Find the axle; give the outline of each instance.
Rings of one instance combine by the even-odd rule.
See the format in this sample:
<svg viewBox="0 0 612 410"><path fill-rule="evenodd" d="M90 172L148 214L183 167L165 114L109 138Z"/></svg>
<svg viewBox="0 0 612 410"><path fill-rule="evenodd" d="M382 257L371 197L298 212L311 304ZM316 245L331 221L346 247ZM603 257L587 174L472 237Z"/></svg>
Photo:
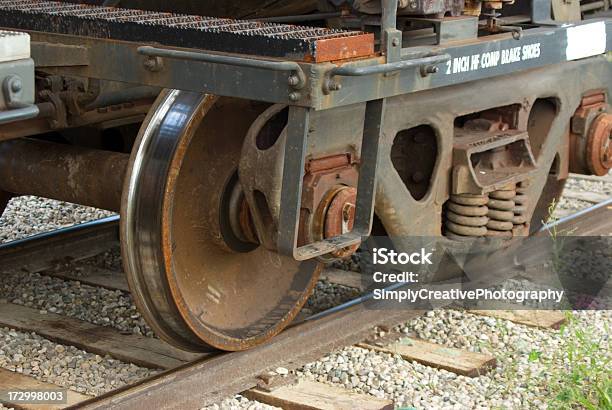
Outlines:
<svg viewBox="0 0 612 410"><path fill-rule="evenodd" d="M129 158L127 154L92 149L31 139L18 139L0 143L0 191L21 195L35 195L115 211L120 209L123 181Z"/></svg>

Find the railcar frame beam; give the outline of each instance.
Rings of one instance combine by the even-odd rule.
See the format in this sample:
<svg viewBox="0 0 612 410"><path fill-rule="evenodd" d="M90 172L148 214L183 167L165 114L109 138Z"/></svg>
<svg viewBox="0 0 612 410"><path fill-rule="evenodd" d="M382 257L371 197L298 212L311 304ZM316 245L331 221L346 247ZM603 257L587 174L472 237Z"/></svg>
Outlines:
<svg viewBox="0 0 612 410"><path fill-rule="evenodd" d="M320 110L482 79L489 78L606 53L612 51L612 19L600 19L559 27L542 27L525 29L521 38L517 40L507 33L450 43L440 46L403 48L401 57L403 61L417 60L427 56L447 54L450 58L446 61L433 64L434 69L423 70L424 66L433 66L429 60L416 64L406 64L406 68L391 75L373 70L373 74L358 77L337 75L347 71L385 64L385 57L346 62L340 65L329 63L314 64L299 63L307 77L304 89L296 90L293 72L272 70L262 67L248 67L191 60L142 56L137 49L144 44L112 40L31 32L33 40L39 43L77 45L87 48L91 64L84 66L54 67L43 68L46 72L201 92L311 108ZM121 64L96 64L110 59ZM331 79L336 85L331 91L329 86ZM588 47L584 47L585 41L591 41Z"/></svg>

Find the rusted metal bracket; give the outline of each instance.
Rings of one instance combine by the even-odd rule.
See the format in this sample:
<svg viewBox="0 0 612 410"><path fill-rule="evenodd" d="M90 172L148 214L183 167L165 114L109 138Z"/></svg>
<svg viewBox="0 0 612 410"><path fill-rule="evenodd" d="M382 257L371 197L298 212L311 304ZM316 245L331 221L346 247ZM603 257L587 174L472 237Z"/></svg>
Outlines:
<svg viewBox="0 0 612 410"><path fill-rule="evenodd" d="M570 144L570 172L592 174L600 176L607 174L612 166L612 114L608 113L609 109L609 104L606 93L602 90L597 90L584 96L571 121Z"/></svg>
<svg viewBox="0 0 612 410"><path fill-rule="evenodd" d="M298 239L299 217L305 168L305 160L309 130L310 110L305 108L295 107L290 108L284 159L283 175L281 193L281 202L284 206L280 209L279 228L277 246L279 252L293 257L297 260L306 260L361 243L362 238L370 234L374 208L376 177L379 142L384 121L385 103L384 99L367 102L362 142L354 227L350 232L331 238L297 247Z"/></svg>

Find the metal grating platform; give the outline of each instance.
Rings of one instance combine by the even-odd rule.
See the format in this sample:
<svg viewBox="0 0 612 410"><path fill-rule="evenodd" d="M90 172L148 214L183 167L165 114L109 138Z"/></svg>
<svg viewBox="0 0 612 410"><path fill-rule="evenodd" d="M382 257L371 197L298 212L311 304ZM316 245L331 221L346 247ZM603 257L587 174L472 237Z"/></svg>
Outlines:
<svg viewBox="0 0 612 410"><path fill-rule="evenodd" d="M374 52L374 35L360 32L267 23L247 20L238 20L137 10L38 0L0 0L0 26L6 28L139 42L153 42L165 45L268 57L280 57L294 60L319 62L367 56Z"/></svg>

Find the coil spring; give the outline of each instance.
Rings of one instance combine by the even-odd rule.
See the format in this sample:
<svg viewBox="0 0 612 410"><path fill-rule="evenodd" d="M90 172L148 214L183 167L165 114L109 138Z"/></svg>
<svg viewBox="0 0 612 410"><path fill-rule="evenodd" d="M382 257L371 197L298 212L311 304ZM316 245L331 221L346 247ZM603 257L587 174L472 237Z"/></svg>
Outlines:
<svg viewBox="0 0 612 410"><path fill-rule="evenodd" d="M452 195L447 203L445 227L446 229L446 236L462 238L469 237L477 237L486 235L487 231L486 225L489 220L487 216L488 210L487 204L489 200L488 195L457 194L459 195Z"/></svg>
<svg viewBox="0 0 612 410"><path fill-rule="evenodd" d="M514 210L516 206L514 199L516 198L516 184L506 186L502 189L494 191L489 194L489 200L487 204L489 220L487 224L487 236L504 237L508 237L512 236L512 231L514 227L513 221L515 217Z"/></svg>
<svg viewBox="0 0 612 410"><path fill-rule="evenodd" d="M515 225L515 229L519 229L525 227L528 221L527 220L526 210L528 197L527 196L527 189L529 185L529 181L523 181L518 184L516 190L517 194L514 200L515 203L513 223Z"/></svg>

